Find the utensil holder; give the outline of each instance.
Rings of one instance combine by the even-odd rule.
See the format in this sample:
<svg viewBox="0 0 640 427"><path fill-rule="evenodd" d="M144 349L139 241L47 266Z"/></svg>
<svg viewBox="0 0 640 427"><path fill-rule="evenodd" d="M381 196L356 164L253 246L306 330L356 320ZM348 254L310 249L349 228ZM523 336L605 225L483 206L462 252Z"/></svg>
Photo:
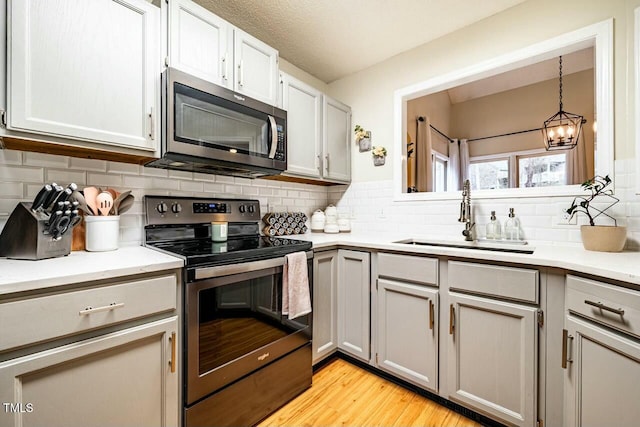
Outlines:
<svg viewBox="0 0 640 427"><path fill-rule="evenodd" d="M88 251L98 252L101 251L110 251L118 249L119 241L119 222L120 216L108 215L110 216L94 216L88 215L84 217L86 233L85 248Z"/></svg>
<svg viewBox="0 0 640 427"><path fill-rule="evenodd" d="M42 212L33 212L31 208L32 202L20 202L12 212L0 235L0 255L12 259L37 260L65 256L69 254L71 250L72 232L65 233L57 241L47 233L49 216Z"/></svg>

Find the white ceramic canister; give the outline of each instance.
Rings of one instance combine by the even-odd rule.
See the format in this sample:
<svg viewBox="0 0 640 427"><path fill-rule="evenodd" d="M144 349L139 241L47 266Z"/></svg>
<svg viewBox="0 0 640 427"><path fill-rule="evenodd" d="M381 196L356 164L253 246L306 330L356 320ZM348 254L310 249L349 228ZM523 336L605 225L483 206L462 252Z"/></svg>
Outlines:
<svg viewBox="0 0 640 427"><path fill-rule="evenodd" d="M325 225L325 215L323 211L318 209L312 214L311 221L311 231L314 232L323 232Z"/></svg>
<svg viewBox="0 0 640 427"><path fill-rule="evenodd" d="M348 214L339 214L338 216L337 223L339 230L339 232L349 232L351 231L351 227L350 220Z"/></svg>
<svg viewBox="0 0 640 427"><path fill-rule="evenodd" d="M324 214L325 212L326 221L332 223L336 223L337 221L338 214L337 209L333 204L331 204L326 207Z"/></svg>
<svg viewBox="0 0 640 427"><path fill-rule="evenodd" d="M99 251L110 251L118 249L119 241L119 222L120 216L114 215L102 216L84 215L85 227L85 249L88 251L98 252Z"/></svg>

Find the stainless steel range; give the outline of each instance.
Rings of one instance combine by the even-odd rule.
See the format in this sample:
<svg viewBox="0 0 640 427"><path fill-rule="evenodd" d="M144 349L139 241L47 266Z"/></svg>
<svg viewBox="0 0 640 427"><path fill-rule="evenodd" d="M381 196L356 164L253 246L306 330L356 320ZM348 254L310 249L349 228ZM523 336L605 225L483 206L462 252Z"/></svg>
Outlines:
<svg viewBox="0 0 640 427"><path fill-rule="evenodd" d="M253 425L311 385L311 314L291 320L282 315L282 274L285 254L302 251L307 255L310 286L313 257L310 242L259 236L260 208L257 200L217 199L146 196L144 202L146 210L145 242L147 246L185 258L184 309L184 426L198 426ZM212 223L228 223L228 239L222 242L212 239Z"/></svg>

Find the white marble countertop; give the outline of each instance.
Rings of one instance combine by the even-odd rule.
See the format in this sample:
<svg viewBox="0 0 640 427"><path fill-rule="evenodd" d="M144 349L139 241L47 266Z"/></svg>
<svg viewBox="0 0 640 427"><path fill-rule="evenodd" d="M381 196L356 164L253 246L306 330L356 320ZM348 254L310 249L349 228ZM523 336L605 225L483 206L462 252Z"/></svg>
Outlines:
<svg viewBox="0 0 640 427"><path fill-rule="evenodd" d="M35 261L27 260L15 260L0 258L0 299L3 295L38 290L76 283L165 270L183 267L184 263L182 259L140 246L129 246L106 252L88 252L82 251L72 252L68 256Z"/></svg>
<svg viewBox="0 0 640 427"><path fill-rule="evenodd" d="M311 233L291 237L298 239L311 241L315 250L337 246L425 254L446 256L523 264L528 265L546 267L553 267L640 285L640 252L629 252L611 253L587 251L580 247L576 246L531 244L526 246L520 245L512 246L519 249L531 249L535 251L531 254L515 253L450 247L413 245L393 242L410 239L432 241L438 239L431 239L427 236L386 233L373 234L352 232L335 234ZM465 244L461 237L460 241L451 242Z"/></svg>

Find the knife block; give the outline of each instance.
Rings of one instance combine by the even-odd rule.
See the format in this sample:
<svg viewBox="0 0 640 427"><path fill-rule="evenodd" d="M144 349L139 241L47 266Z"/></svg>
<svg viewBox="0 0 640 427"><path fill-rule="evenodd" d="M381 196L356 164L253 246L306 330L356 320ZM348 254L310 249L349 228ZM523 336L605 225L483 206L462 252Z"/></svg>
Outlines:
<svg viewBox="0 0 640 427"><path fill-rule="evenodd" d="M0 255L12 259L37 260L65 256L69 254L71 250L72 233L66 233L58 240L54 240L50 235L44 233L48 228L48 222L49 216L41 212L33 212L31 208L32 202L20 202L11 214L0 235Z"/></svg>

